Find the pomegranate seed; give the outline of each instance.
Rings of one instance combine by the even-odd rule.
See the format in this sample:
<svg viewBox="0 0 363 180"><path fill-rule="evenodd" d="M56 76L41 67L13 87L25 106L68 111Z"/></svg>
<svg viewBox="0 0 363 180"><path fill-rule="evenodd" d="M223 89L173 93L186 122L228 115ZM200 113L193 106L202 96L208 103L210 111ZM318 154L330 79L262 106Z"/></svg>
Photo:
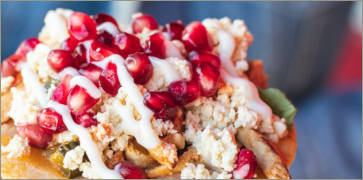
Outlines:
<svg viewBox="0 0 363 180"><path fill-rule="evenodd" d="M67 104L67 98L69 93L70 87L70 81L73 77L72 75L68 74L63 77L61 82L56 88L53 92L51 99L65 105Z"/></svg>
<svg viewBox="0 0 363 180"><path fill-rule="evenodd" d="M198 83L195 81L189 81L189 82L181 80L182 81L177 81L170 84L168 90L178 102L182 105L188 104L198 98L200 93L200 89Z"/></svg>
<svg viewBox="0 0 363 180"><path fill-rule="evenodd" d="M99 61L113 54L116 54L116 50L115 49L104 44L98 41L92 41L91 46L89 52L91 60L92 61Z"/></svg>
<svg viewBox="0 0 363 180"><path fill-rule="evenodd" d="M87 66L79 70L80 74L86 77L92 81L98 88L99 85L99 78L102 72L102 68L99 67L93 64L88 64Z"/></svg>
<svg viewBox="0 0 363 180"><path fill-rule="evenodd" d="M147 50L146 48L145 52L153 56L155 56L163 59L164 58L166 57L166 41L167 41L164 36L163 33L155 33L151 35L147 41Z"/></svg>
<svg viewBox="0 0 363 180"><path fill-rule="evenodd" d="M158 24L156 20L152 16L145 14L143 14L137 17L132 20L132 27L133 33L140 33L142 32L144 28L146 28L150 30L158 29Z"/></svg>
<svg viewBox="0 0 363 180"><path fill-rule="evenodd" d="M117 72L117 68L116 64L112 63L108 63L106 67L102 72L99 78L99 81L102 88L105 92L113 96L117 95L118 91L118 90L121 86L118 77Z"/></svg>
<svg viewBox="0 0 363 180"><path fill-rule="evenodd" d="M144 94L144 104L148 107L153 111L154 111L156 117L161 119L168 120L173 120L177 112L178 108L177 103L174 99L171 93L167 92L148 92Z"/></svg>
<svg viewBox="0 0 363 180"><path fill-rule="evenodd" d="M15 76L18 71L17 71L16 67L18 63L25 60L24 56L16 54L14 54L2 62L1 67L1 76L4 77L11 76Z"/></svg>
<svg viewBox="0 0 363 180"><path fill-rule="evenodd" d="M78 43L78 40L77 40L72 37L67 38L65 41L64 40L60 46L60 49L69 50L67 51L73 52L76 47Z"/></svg>
<svg viewBox="0 0 363 180"><path fill-rule="evenodd" d="M98 32L98 34L96 40L108 46L112 46L113 36L113 35L106 31L100 31L102 32Z"/></svg>
<svg viewBox="0 0 363 180"><path fill-rule="evenodd" d="M105 22L110 22L116 26L117 27L118 27L118 23L117 22L113 17L107 14L103 13L101 13L94 15L93 18L95 21L97 25L99 25Z"/></svg>
<svg viewBox="0 0 363 180"><path fill-rule="evenodd" d="M122 161L115 165L114 170L120 173L120 175L126 179L145 179L147 178L145 173L144 170L139 167L128 161Z"/></svg>
<svg viewBox="0 0 363 180"><path fill-rule="evenodd" d="M43 130L44 131L49 134L59 133L67 129L63 121L63 119L61 115L57 112L51 108L45 108L40 111L37 116L37 120L39 125Z"/></svg>
<svg viewBox="0 0 363 180"><path fill-rule="evenodd" d="M189 54L188 58L190 62L191 61L194 66L196 66L201 63L209 63L215 67L215 68L219 69L220 67L220 58L212 53L205 51L193 51Z"/></svg>
<svg viewBox="0 0 363 180"><path fill-rule="evenodd" d="M165 25L165 26L162 31L165 32L167 32L170 36L172 41L173 40L181 40L183 29L184 31L184 26L181 21L176 21L178 22L171 22Z"/></svg>
<svg viewBox="0 0 363 180"><path fill-rule="evenodd" d="M99 98L97 99L93 98L90 94L88 94L87 90L77 85L70 89L70 90L67 101L67 105L72 113L77 116L83 114L88 110L90 109L98 102Z"/></svg>
<svg viewBox="0 0 363 180"><path fill-rule="evenodd" d="M153 67L148 57L145 53L137 53L129 55L125 61L125 64L126 68L137 84L144 84L151 78L153 70Z"/></svg>
<svg viewBox="0 0 363 180"><path fill-rule="evenodd" d="M251 179L253 176L255 172L257 165L256 157L252 151L247 149L241 149L240 153L239 151L238 160L237 158L235 169L234 169L232 174L234 179Z"/></svg>
<svg viewBox="0 0 363 180"><path fill-rule="evenodd" d="M188 24L182 33L182 40L186 47L189 51L194 49L205 50L211 50L211 46L209 41L207 31L205 27L199 22L193 22L189 24Z"/></svg>
<svg viewBox="0 0 363 180"><path fill-rule="evenodd" d="M211 96L215 94L217 90L217 87L220 75L219 71L215 67L208 63L201 63L196 67L195 71L197 75L197 79L201 88L201 95L206 96Z"/></svg>
<svg viewBox="0 0 363 180"><path fill-rule="evenodd" d="M94 39L96 36L96 24L92 18L86 14L81 12L73 12L69 18L68 21L68 28L70 35L79 41L82 41L90 39Z"/></svg>
<svg viewBox="0 0 363 180"><path fill-rule="evenodd" d="M20 44L20 45L16 51L15 54L21 55L25 57L28 52L34 50L37 44L41 43L40 42L37 38L30 38L25 40Z"/></svg>
<svg viewBox="0 0 363 180"><path fill-rule="evenodd" d="M52 137L51 135L44 132L38 124L29 124L25 125L17 126L17 134L22 137L28 139L29 145L33 146L34 147L43 149L47 147L48 143L51 141Z"/></svg>
<svg viewBox="0 0 363 180"><path fill-rule="evenodd" d="M114 37L112 45L118 49L120 54L125 58L130 54L142 51L142 49L139 38L131 34L122 32L124 33L119 33Z"/></svg>
<svg viewBox="0 0 363 180"><path fill-rule="evenodd" d="M72 56L70 52L66 50L62 50L58 49L56 50L52 50L48 55L47 59L48 63L54 70L58 72L65 68L66 67L72 65Z"/></svg>
<svg viewBox="0 0 363 180"><path fill-rule="evenodd" d="M90 112L83 114L79 116L78 115L76 119L75 117L75 122L80 125L81 125L86 128L97 125L97 121L94 117L94 114Z"/></svg>
<svg viewBox="0 0 363 180"><path fill-rule="evenodd" d="M79 43L74 50L72 54L73 59L72 66L76 68L77 69L79 69L83 64L87 63L87 49L83 43Z"/></svg>

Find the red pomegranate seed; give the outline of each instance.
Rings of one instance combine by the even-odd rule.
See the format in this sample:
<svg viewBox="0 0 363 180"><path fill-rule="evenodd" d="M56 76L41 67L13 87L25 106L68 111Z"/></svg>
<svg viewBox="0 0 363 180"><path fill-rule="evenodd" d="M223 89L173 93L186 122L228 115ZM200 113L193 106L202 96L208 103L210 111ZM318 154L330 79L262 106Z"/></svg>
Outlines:
<svg viewBox="0 0 363 180"><path fill-rule="evenodd" d="M207 31L205 27L199 22L193 22L189 24L188 24L182 33L182 40L186 47L189 51L194 49L205 50L211 50L211 46L209 41Z"/></svg>
<svg viewBox="0 0 363 180"><path fill-rule="evenodd" d="M65 41L64 40L60 46L60 49L67 50L71 52L73 52L77 45L78 44L78 40L74 39L73 37L71 37L67 38Z"/></svg>
<svg viewBox="0 0 363 180"><path fill-rule="evenodd" d="M177 112L178 108L177 103L174 99L171 93L167 92L148 92L144 94L144 104L151 109L155 113L155 117L166 120L173 120Z"/></svg>
<svg viewBox="0 0 363 180"><path fill-rule="evenodd" d="M83 43L79 43L74 50L72 54L73 59L72 66L76 68L77 69L79 69L82 65L83 67L83 64L87 63L87 49Z"/></svg>
<svg viewBox="0 0 363 180"><path fill-rule="evenodd" d="M90 109L98 102L99 98L97 99L93 98L90 94L88 94L87 90L77 85L70 89L70 90L67 101L67 105L72 113L77 116L85 113Z"/></svg>
<svg viewBox="0 0 363 180"><path fill-rule="evenodd" d="M4 77L11 76L15 76L17 72L18 72L16 67L19 62L27 60L22 55L14 54L2 62L1 67L1 76Z"/></svg>
<svg viewBox="0 0 363 180"><path fill-rule="evenodd" d="M143 15L138 16L132 20L132 27L133 33L140 33L142 32L144 28L146 28L150 30L158 29L158 24L156 20L152 16L145 14L141 14Z"/></svg>
<svg viewBox="0 0 363 180"><path fill-rule="evenodd" d="M86 77L92 81L98 88L99 85L99 78L102 72L102 68L99 67L93 64L88 64L87 66L79 70L80 74Z"/></svg>
<svg viewBox="0 0 363 180"><path fill-rule="evenodd" d="M39 148L43 149L47 147L48 143L51 141L52 137L51 135L44 132L38 124L29 124L25 125L17 126L17 134L22 137L28 139L29 145L33 146L31 147Z"/></svg>
<svg viewBox="0 0 363 180"><path fill-rule="evenodd" d="M194 66L197 66L198 64L205 63L209 63L215 67L215 68L219 69L221 64L220 59L219 57L210 52L204 51L193 51L189 53L188 60L191 61Z"/></svg>
<svg viewBox="0 0 363 180"><path fill-rule="evenodd" d="M63 77L61 82L56 88L53 92L51 99L65 105L67 104L67 98L69 93L70 87L70 81L73 77L72 75L68 74Z"/></svg>
<svg viewBox="0 0 363 180"><path fill-rule="evenodd" d="M72 64L72 56L71 52L67 51L68 50L64 50L56 49L58 50L53 50L48 54L47 61L50 66L56 71L58 72L65 68L65 67L73 65Z"/></svg>
<svg viewBox="0 0 363 180"><path fill-rule="evenodd" d="M201 63L196 67L195 71L197 75L197 79L201 88L201 95L206 96L211 96L215 94L217 90L218 83L220 75L219 71L215 67L208 63Z"/></svg>
<svg viewBox="0 0 363 180"><path fill-rule="evenodd" d="M30 38L25 40L20 44L20 45L16 51L15 54L21 55L25 57L28 52L34 50L37 44L41 43L40 42L37 38Z"/></svg>
<svg viewBox="0 0 363 180"><path fill-rule="evenodd" d="M79 41L82 41L90 39L94 39L96 36L96 24L94 20L91 17L84 13L80 12L73 12L69 18L68 21L68 28L70 35Z"/></svg>
<svg viewBox="0 0 363 180"><path fill-rule="evenodd" d="M107 14L103 13L101 13L94 15L93 18L95 21L97 25L99 25L105 22L110 22L116 26L117 27L118 27L118 23L117 22L113 17Z"/></svg>
<svg viewBox="0 0 363 180"><path fill-rule="evenodd" d="M144 170L130 162L126 161L122 161L115 165L114 170L120 173L121 176L126 179L146 179L147 177L144 171Z"/></svg>
<svg viewBox="0 0 363 180"><path fill-rule="evenodd" d="M198 83L195 81L189 81L189 82L181 80L182 81L177 81L170 84L168 88L168 90L178 102L182 105L188 104L198 98L200 93L200 89Z"/></svg>
<svg viewBox="0 0 363 180"><path fill-rule="evenodd" d="M255 172L257 165L256 157L252 151L247 149L241 149L240 153L239 151L238 160L237 158L235 169L234 169L232 174L234 179L251 179L253 176Z"/></svg>
<svg viewBox="0 0 363 180"><path fill-rule="evenodd" d="M145 53L137 53L129 55L125 61L125 64L126 68L137 84L144 84L151 78L153 70L153 67L148 57Z"/></svg>
<svg viewBox="0 0 363 180"><path fill-rule="evenodd" d="M125 58L130 54L142 51L142 49L139 38L131 34L122 32L124 33L118 33L114 38L112 43L114 47L116 47L121 55Z"/></svg>
<svg viewBox="0 0 363 180"><path fill-rule="evenodd" d="M98 32L96 40L108 46L112 46L113 36L113 35L106 31L100 31L102 32Z"/></svg>
<svg viewBox="0 0 363 180"><path fill-rule="evenodd" d="M121 86L118 77L117 72L117 68L116 64L112 63L108 63L106 67L102 72L99 78L99 81L102 88L105 92L113 96L117 95L118 91L118 90Z"/></svg>
<svg viewBox="0 0 363 180"><path fill-rule="evenodd" d="M166 41L167 41L163 34L164 33L155 33L151 35L147 41L147 50L146 48L145 52L153 56L155 56L163 59L164 58L166 57Z"/></svg>
<svg viewBox="0 0 363 180"><path fill-rule="evenodd" d="M80 125L81 125L86 128L97 125L97 121L94 117L94 114L90 112L77 116L77 118L75 118L75 122Z"/></svg>
<svg viewBox="0 0 363 180"><path fill-rule="evenodd" d="M49 134L59 133L67 129L63 121L63 119L61 115L57 112L51 108L45 108L40 111L37 116L37 120L39 125L43 130L44 131Z"/></svg>
<svg viewBox="0 0 363 180"><path fill-rule="evenodd" d="M92 41L91 46L89 52L91 61L99 61L113 54L115 54L118 52L113 48L108 46L98 41Z"/></svg>
<svg viewBox="0 0 363 180"><path fill-rule="evenodd" d="M178 22L171 22L165 25L162 31L165 32L167 32L170 36L171 40L181 40L182 34L183 31L185 27L184 26L181 21L176 21Z"/></svg>

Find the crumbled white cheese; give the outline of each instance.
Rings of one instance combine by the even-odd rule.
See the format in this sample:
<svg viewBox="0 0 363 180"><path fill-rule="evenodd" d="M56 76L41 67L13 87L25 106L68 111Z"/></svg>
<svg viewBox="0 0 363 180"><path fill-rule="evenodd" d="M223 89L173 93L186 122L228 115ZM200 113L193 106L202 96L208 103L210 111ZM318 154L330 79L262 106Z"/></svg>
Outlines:
<svg viewBox="0 0 363 180"><path fill-rule="evenodd" d="M270 133L266 135L268 135L269 139L276 143L278 142L278 140L284 137L288 134L287 128L286 121L283 117L281 120L278 116L274 115L273 118L273 123L274 133Z"/></svg>
<svg viewBox="0 0 363 180"><path fill-rule="evenodd" d="M234 124L234 128L243 127L254 129L258 129L260 121L260 119L259 115L255 112L250 110L244 106L241 106L237 108L237 119Z"/></svg>
<svg viewBox="0 0 363 180"><path fill-rule="evenodd" d="M31 69L38 75L40 80L43 84L50 78L57 78L56 73L49 65L47 61L47 59L48 55L51 50L47 45L43 44L38 44L34 50L29 52L27 55L27 62Z"/></svg>
<svg viewBox="0 0 363 180"><path fill-rule="evenodd" d="M191 66L189 62L188 61L173 57L169 57L171 58L163 59L156 59L151 61L153 66L153 74L151 78L147 83L145 86L149 91L158 91L167 90L167 88L172 82L180 80L187 80L187 81L191 79Z"/></svg>
<svg viewBox="0 0 363 180"><path fill-rule="evenodd" d="M83 158L85 151L79 146L77 146L77 147L67 152L64 157L63 162L63 167L71 170L75 170L75 169L79 168L83 160Z"/></svg>
<svg viewBox="0 0 363 180"><path fill-rule="evenodd" d="M25 91L19 90L14 87L10 89L12 94L13 99L11 105L11 107L8 113L9 116L13 119L16 126L20 125L31 124L36 124L37 122L37 113L40 109L38 102L35 96L31 94L27 94Z"/></svg>
<svg viewBox="0 0 363 180"><path fill-rule="evenodd" d="M192 163L189 163L182 169L180 177L182 179L229 179L233 176L231 174L225 171L219 173L215 171L210 172L204 165L205 164L198 164L196 165Z"/></svg>
<svg viewBox="0 0 363 180"><path fill-rule="evenodd" d="M80 165L80 168L79 168L82 173L82 176L89 179L102 179L102 177L96 172L98 171L93 170L93 169L90 162L85 162Z"/></svg>
<svg viewBox="0 0 363 180"><path fill-rule="evenodd" d="M187 106L187 110L192 113L186 113L186 125L188 131L188 123L193 122L193 120L188 119L195 119L199 116L202 127L211 126L220 128L229 127L233 127L235 129L242 127L256 129L259 127L261 119L259 115L255 112L248 109L245 105L246 99L241 92L235 91L231 95L224 93L219 93L216 99L210 98L200 98L196 101Z"/></svg>
<svg viewBox="0 0 363 180"><path fill-rule="evenodd" d="M2 150L2 152L6 153L7 158L14 158L22 156L22 155L30 153L30 147L28 144L28 139L20 137L21 136L15 135L6 146L1 148Z"/></svg>
<svg viewBox="0 0 363 180"><path fill-rule="evenodd" d="M199 131L193 141L193 145L197 150L198 153L201 157L204 163L212 167L220 168L227 171L233 171L234 163L237 157L237 145L234 137L234 133L228 128L225 128L222 130L216 128L214 129L208 127L201 132Z"/></svg>
<svg viewBox="0 0 363 180"><path fill-rule="evenodd" d="M153 119L152 121L152 125L154 129L158 134L159 136L163 136L164 135L176 133L177 131L172 128L174 128L174 124L170 121L165 121L161 119Z"/></svg>
<svg viewBox="0 0 363 180"><path fill-rule="evenodd" d="M6 93L10 88L14 80L14 77L13 76L10 76L6 77L1 77L1 93Z"/></svg>
<svg viewBox="0 0 363 180"><path fill-rule="evenodd" d="M71 133L73 132L66 130L68 131L62 131L64 132L54 134L53 137L52 141L49 143L52 145L61 144L72 141L78 138L77 137L74 133Z"/></svg>
<svg viewBox="0 0 363 180"><path fill-rule="evenodd" d="M206 28L212 41L213 45L218 46L220 40L218 34L218 29L222 29L226 32L230 34L233 38L235 42L235 49L231 59L236 66L238 73L242 73L247 70L246 65L248 63L238 64L242 61L246 61L247 54L247 50L248 46L252 43L253 37L247 28L243 20L237 19L232 22L229 18L225 17L224 18L218 19L206 18L208 19L203 20L203 24ZM218 48L216 48L213 50L219 55Z"/></svg>
<svg viewBox="0 0 363 180"><path fill-rule="evenodd" d="M39 37L40 41L48 45L53 48L55 48L59 47L60 43L67 39L69 35L67 27L67 19L71 14L73 11L69 10L59 9L55 10L50 10L46 15L44 21L45 25L39 35Z"/></svg>
<svg viewBox="0 0 363 180"><path fill-rule="evenodd" d="M107 146L108 148L108 144L112 142L115 138L116 137L111 134L113 133L111 127L105 124L101 123L100 123L96 126L92 126L90 130L90 132L93 136L94 141L95 140L98 147L100 151L103 151Z"/></svg>
<svg viewBox="0 0 363 180"><path fill-rule="evenodd" d="M183 179L210 179L211 177L209 170L205 168L204 164L198 164L197 166L191 163L188 163L183 169L181 172L180 178Z"/></svg>

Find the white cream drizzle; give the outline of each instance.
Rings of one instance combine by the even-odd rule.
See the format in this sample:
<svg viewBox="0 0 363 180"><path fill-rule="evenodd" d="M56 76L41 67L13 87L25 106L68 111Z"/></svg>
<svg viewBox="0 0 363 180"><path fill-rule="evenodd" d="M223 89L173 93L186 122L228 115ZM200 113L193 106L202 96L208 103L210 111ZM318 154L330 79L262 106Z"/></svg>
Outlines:
<svg viewBox="0 0 363 180"><path fill-rule="evenodd" d="M47 100L46 96L47 98L46 90L40 82L35 73L29 66L28 63L23 63L22 66L21 70L21 74L23 79L23 81L27 89L30 90L35 93L36 96L39 102L42 107L46 105L48 100Z"/></svg>
<svg viewBox="0 0 363 180"><path fill-rule="evenodd" d="M86 89L87 93L89 93L93 98L97 99L101 97L101 91L94 85L92 81L85 77L80 75L76 75L78 76L74 76L70 81L70 88L72 88L77 85Z"/></svg>
<svg viewBox="0 0 363 180"><path fill-rule="evenodd" d="M106 167L102 159L102 155L98 149L97 146L93 140L87 129L75 123L72 118L68 108L67 106L63 105L53 101L50 101L48 105L46 106L52 108L62 116L64 124L66 125L67 129L78 136L80 141L80 145L85 151L89 160L90 160L92 167L93 170L103 178L106 179L119 179L123 177L117 172Z"/></svg>
<svg viewBox="0 0 363 180"><path fill-rule="evenodd" d="M137 121L133 116L133 112L130 105L123 105L119 102L114 103L116 107L115 111L122 117L122 123L129 133L135 137L138 143L148 149L156 148L155 147L160 144L160 139L154 131L151 124L151 119L153 115L152 111L144 105L143 100L144 98L137 85L135 84L133 79L126 69L123 63L124 59L120 56L115 54L104 59L102 65L99 63L96 64L103 66L110 62L114 63L117 67L117 73L120 83L128 95L128 99L132 101L132 103L138 111L141 116L141 120Z"/></svg>
<svg viewBox="0 0 363 180"><path fill-rule="evenodd" d="M109 22L105 22L97 26L97 31L106 31L114 36L121 31L119 31L119 30L113 23Z"/></svg>
<svg viewBox="0 0 363 180"><path fill-rule="evenodd" d="M92 40L89 40L81 42L84 46L86 50L86 59L88 63L92 62L90 60L90 56L89 51L91 47Z"/></svg>

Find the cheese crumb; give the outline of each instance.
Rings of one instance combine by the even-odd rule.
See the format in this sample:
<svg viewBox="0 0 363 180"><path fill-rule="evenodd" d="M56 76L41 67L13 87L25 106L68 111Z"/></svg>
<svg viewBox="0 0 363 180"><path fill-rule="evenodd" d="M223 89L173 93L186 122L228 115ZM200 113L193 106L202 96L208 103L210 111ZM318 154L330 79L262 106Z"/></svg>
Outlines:
<svg viewBox="0 0 363 180"><path fill-rule="evenodd" d="M164 135L176 133L177 131L172 128L174 128L174 124L170 121L165 121L161 119L153 119L152 121L152 125L154 129L158 134L158 136L164 136Z"/></svg>
<svg viewBox="0 0 363 180"><path fill-rule="evenodd" d="M37 122L36 118L37 116L37 112L41 109L38 105L36 97L32 96L31 96L24 91L18 89L14 87L10 89L12 94L13 99L11 105L11 107L8 113L9 116L13 119L16 126L28 124L36 124Z"/></svg>
<svg viewBox="0 0 363 180"><path fill-rule="evenodd" d="M63 162L63 167L71 170L75 170L75 169L79 168L83 160L83 158L85 151L79 146L77 146L77 147L67 152L64 157Z"/></svg>
<svg viewBox="0 0 363 180"><path fill-rule="evenodd" d="M232 175L229 173L225 171L219 173L215 171L210 172L205 166L204 164L198 164L196 165L192 163L189 163L182 169L180 177L182 179L231 179Z"/></svg>
<svg viewBox="0 0 363 180"><path fill-rule="evenodd" d="M1 94L6 93L10 88L14 80L14 77L13 76L10 76L6 77L1 77Z"/></svg>
<svg viewBox="0 0 363 180"><path fill-rule="evenodd" d="M41 81L44 85L46 81L51 78L56 78L57 76L56 72L51 68L47 61L47 59L48 55L51 50L47 45L43 44L38 44L33 51L30 51L27 55L27 62L32 70L39 76L40 81Z"/></svg>
<svg viewBox="0 0 363 180"><path fill-rule="evenodd" d="M102 179L102 177L97 173L93 169L90 162L85 162L80 165L80 168L79 168L82 173L82 176L89 179Z"/></svg>
<svg viewBox="0 0 363 180"><path fill-rule="evenodd" d="M18 157L22 156L22 155L30 153L30 147L28 144L28 139L20 137L21 136L15 135L6 146L1 148L3 152L8 153L6 156L8 157L6 158L11 158Z"/></svg>
<svg viewBox="0 0 363 180"><path fill-rule="evenodd" d="M53 48L55 48L59 47L60 43L61 43L69 37L69 35L67 25L67 21L68 17L72 14L73 11L59 8L58 9L49 11L48 12L45 17L44 21L45 25L41 31L39 35L39 37L40 41L48 45Z"/></svg>
<svg viewBox="0 0 363 180"><path fill-rule="evenodd" d="M191 66L189 62L188 61L173 57L169 57L171 58L164 59L152 58L151 60L153 67L153 74L150 80L145 85L146 88L150 91L162 91L167 90L168 87L172 82L180 80L184 80L189 81L191 78Z"/></svg>
<svg viewBox="0 0 363 180"><path fill-rule="evenodd" d="M200 133L199 131L193 141L193 145L197 150L198 154L202 157L202 160L208 165L212 167L220 168L227 171L233 171L234 163L237 157L237 145L234 137L234 133L228 128L224 128L223 130L217 129L213 129L208 127Z"/></svg>

